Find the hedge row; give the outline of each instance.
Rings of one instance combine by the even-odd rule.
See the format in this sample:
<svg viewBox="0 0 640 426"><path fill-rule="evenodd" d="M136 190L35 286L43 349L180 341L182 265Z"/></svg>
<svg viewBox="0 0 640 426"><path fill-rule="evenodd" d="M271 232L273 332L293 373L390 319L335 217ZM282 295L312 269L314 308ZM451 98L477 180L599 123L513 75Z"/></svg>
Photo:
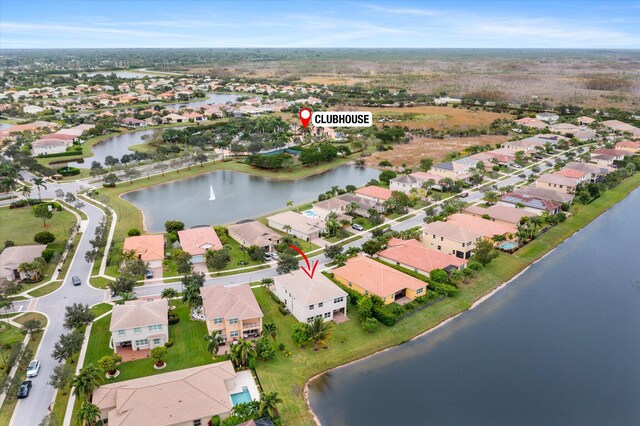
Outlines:
<svg viewBox="0 0 640 426"><path fill-rule="evenodd" d="M57 169L57 171L60 175L65 176L70 176L79 175L80 173L80 169L75 167L62 167L64 168Z"/></svg>
<svg viewBox="0 0 640 426"><path fill-rule="evenodd" d="M47 154L42 154L38 155L38 158L52 158L56 157L75 156L80 156L84 153L83 152L82 150L75 150L71 151L67 151L59 153Z"/></svg>

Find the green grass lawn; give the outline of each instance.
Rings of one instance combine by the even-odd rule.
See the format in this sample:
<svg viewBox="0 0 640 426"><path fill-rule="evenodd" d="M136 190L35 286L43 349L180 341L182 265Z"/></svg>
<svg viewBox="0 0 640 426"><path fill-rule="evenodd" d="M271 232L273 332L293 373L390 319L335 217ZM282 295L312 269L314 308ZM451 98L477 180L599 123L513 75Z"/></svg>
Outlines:
<svg viewBox="0 0 640 426"><path fill-rule="evenodd" d="M105 278L99 277L91 277L90 279L91 285L92 285L97 288L103 289L107 288L112 281Z"/></svg>
<svg viewBox="0 0 640 426"><path fill-rule="evenodd" d="M335 326L333 338L329 343L329 349L315 352L310 348L304 349L295 348L290 337L291 328L297 321L291 316L284 317L280 314L277 306L262 288L254 290L264 314L264 322L275 322L278 328L278 343L283 342L292 353L287 359L280 351L273 361L258 363L258 374L266 392L277 391L284 401L280 410L286 424L307 425L315 424L307 408L302 393L307 379L327 370L364 357L381 350L407 341L454 315L467 309L477 300L514 276L552 249L559 243L587 224L613 204L619 201L640 184L640 174L636 174L613 190L607 191L604 195L587 206L579 205L572 207L578 212L565 222L553 228L513 255L501 253L470 282L459 286L460 292L458 296L442 300L402 320L393 327L382 326L375 334L369 335L361 330L358 315L354 306L348 305L349 322Z"/></svg>
<svg viewBox="0 0 640 426"><path fill-rule="evenodd" d="M236 241L229 237L226 245L230 248L230 257L231 259L228 263L224 269L218 270L212 268L208 268L210 272L222 272L227 271L233 269L260 265L264 263L263 259L256 260L252 260L248 254L243 250L241 245Z"/></svg>
<svg viewBox="0 0 640 426"><path fill-rule="evenodd" d="M107 303L102 303L95 305L90 308L93 313L94 313L96 317L98 317L103 314L112 310L113 306L111 304Z"/></svg>
<svg viewBox="0 0 640 426"><path fill-rule="evenodd" d="M0 425L8 425L16 405L18 399L13 395L8 395L0 409ZM39 345L42 338L42 331L32 335L27 346L28 351L35 353ZM19 362L20 367L16 373L22 380L26 380L26 367L31 360L31 358L25 357L23 356ZM19 318L15 322L22 323L27 319L34 318L40 320L44 327L47 323L47 319L44 315L35 313L30 313ZM4 339L5 329L0 335L0 339ZM28 317L25 320L24 317Z"/></svg>
<svg viewBox="0 0 640 426"><path fill-rule="evenodd" d="M10 346L17 342L21 342L24 338L24 336L19 328L4 322L0 323L0 363L4 367L0 369L0 382L3 382L8 372L5 366L4 360L6 360L9 356L11 351ZM5 345L9 345L9 349L5 349Z"/></svg>
<svg viewBox="0 0 640 426"><path fill-rule="evenodd" d="M42 287L41 287L29 292L28 294L33 297L41 297L53 292L62 286L63 282L62 280L57 280L59 281L54 281Z"/></svg>
<svg viewBox="0 0 640 426"><path fill-rule="evenodd" d="M48 220L46 228L43 225L43 221L33 215L31 207L12 209L3 206L0 210L0 236L3 245L6 240L11 240L17 245L32 245L37 244L33 239L35 234L42 231L48 231L52 233L56 236L56 240L47 246L53 249L56 253L61 254L69 237L71 228L76 225L76 219L74 215L66 210L58 211L54 211L52 219ZM55 261L52 261L44 267L42 279L37 284L47 281L51 276L55 268ZM28 289L29 285L24 288Z"/></svg>
<svg viewBox="0 0 640 426"><path fill-rule="evenodd" d="M180 318L180 322L169 326L169 336L174 342L174 346L170 347L165 360L167 367L159 371L153 368L154 361L150 358L140 359L122 363L119 368L121 375L109 381L120 381L193 367L214 362L212 356L207 352L204 337L207 333L206 324L200 321L193 321L189 319L189 307L180 301L171 301L176 307L174 311ZM108 347L111 334L108 329L111 319L110 314L94 322L90 336L86 355L83 366L93 362L97 366L97 361L103 356L114 352ZM226 357L218 356L215 361L222 361Z"/></svg>

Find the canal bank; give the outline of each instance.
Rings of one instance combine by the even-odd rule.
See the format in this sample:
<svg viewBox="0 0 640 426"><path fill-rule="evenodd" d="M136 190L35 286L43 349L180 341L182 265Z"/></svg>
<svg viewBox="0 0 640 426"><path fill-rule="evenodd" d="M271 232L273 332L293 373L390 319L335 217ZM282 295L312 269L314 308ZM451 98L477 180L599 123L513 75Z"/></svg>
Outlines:
<svg viewBox="0 0 640 426"><path fill-rule="evenodd" d="M374 334L361 339L348 337L344 339L335 335L327 351L314 352L295 349L289 358L280 357L268 363L262 363L257 367L263 386L270 391L277 391L284 400L281 411L287 424L313 424L314 420L303 398L303 391L310 378L339 366L358 360L388 348L408 342L416 336L469 308L477 301L521 272L527 267L622 199L640 184L640 175L638 173L587 206L579 205L575 207L578 211L578 215L573 215L564 223L552 229L513 255L502 254L483 270L472 283L461 286L461 291L458 297L441 301L390 328L384 327ZM360 333L360 328L357 324L349 330L353 333Z"/></svg>

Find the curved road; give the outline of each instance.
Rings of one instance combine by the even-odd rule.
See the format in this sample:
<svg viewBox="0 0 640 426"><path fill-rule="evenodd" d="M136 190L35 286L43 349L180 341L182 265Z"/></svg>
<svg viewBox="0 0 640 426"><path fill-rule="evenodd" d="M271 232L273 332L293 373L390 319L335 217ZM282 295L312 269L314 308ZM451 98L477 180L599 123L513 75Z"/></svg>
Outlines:
<svg viewBox="0 0 640 426"><path fill-rule="evenodd" d="M38 377L33 378L33 388L29 397L18 401L10 425L37 425L48 412L56 390L48 384L49 377L57 363L50 355L60 335L69 332L63 326L65 307L74 302L93 305L109 299L108 290L95 289L88 284L93 265L85 261L83 254L91 248L89 241L93 238L95 229L105 215L101 209L92 204L85 202L84 212L88 218L86 229L83 233L62 286L54 292L40 298L14 302L15 309L22 312L31 311L40 312L48 317L48 324L35 357L41 361L41 367ZM233 285L251 282L256 283L262 279L278 275L274 267L253 272L207 279L204 285ZM42 190L42 198L55 199L55 190L60 189L66 192L76 193L91 186L86 180L64 183L47 183L47 189ZM170 287L180 290L181 283L149 284L135 289L137 297L153 296L160 294L163 289ZM404 230L423 224L424 211L420 210L414 217L402 222L393 222L392 227L396 230ZM477 189L469 192L469 196L463 200L470 203L480 200L484 195ZM514 185L522 180L516 175L512 175L508 178L498 182L499 186ZM319 270L323 270L329 261L322 253L311 258L311 261L319 260ZM344 247L359 245L371 237L370 233L361 233L364 237ZM80 277L83 283L79 286L73 286L70 281L73 275ZM24 180L29 181L35 177L27 172L21 172ZM545 159L537 163L542 170L546 170ZM528 169L522 169L516 173L532 174Z"/></svg>

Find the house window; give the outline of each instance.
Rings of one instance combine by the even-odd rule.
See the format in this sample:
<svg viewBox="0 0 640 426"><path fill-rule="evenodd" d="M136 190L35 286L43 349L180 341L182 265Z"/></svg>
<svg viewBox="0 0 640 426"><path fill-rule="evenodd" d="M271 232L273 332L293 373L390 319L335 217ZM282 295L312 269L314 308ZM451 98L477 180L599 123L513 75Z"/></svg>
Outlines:
<svg viewBox="0 0 640 426"><path fill-rule="evenodd" d="M319 302L321 303L318 303L318 307L320 308L323 307L323 302Z"/></svg>
<svg viewBox="0 0 640 426"><path fill-rule="evenodd" d="M307 323L312 323L314 319L313 317L309 317L308 319L307 317Z"/></svg>
<svg viewBox="0 0 640 426"><path fill-rule="evenodd" d="M342 297L334 299L334 303L339 303L343 301L344 299L345 298Z"/></svg>
<svg viewBox="0 0 640 426"><path fill-rule="evenodd" d="M233 318L229 320L229 324L237 324L238 322L238 318Z"/></svg>
<svg viewBox="0 0 640 426"><path fill-rule="evenodd" d="M193 426L201 426L201 420L199 419L193 421Z"/></svg>
<svg viewBox="0 0 640 426"><path fill-rule="evenodd" d="M466 243L462 243L462 247L465 247Z"/></svg>
<svg viewBox="0 0 640 426"><path fill-rule="evenodd" d="M230 332L230 337L234 338L237 337L238 337L239 333L238 331L234 331Z"/></svg>
<svg viewBox="0 0 640 426"><path fill-rule="evenodd" d="M309 310L313 310L314 309L314 305L312 304L313 305L309 305Z"/></svg>
<svg viewBox="0 0 640 426"><path fill-rule="evenodd" d="M136 327L135 329L134 327L134 334L139 334L141 333L141 329L140 327Z"/></svg>
<svg viewBox="0 0 640 426"><path fill-rule="evenodd" d="M350 282L348 283L349 287L352 287L352 283Z"/></svg>
<svg viewBox="0 0 640 426"><path fill-rule="evenodd" d="M153 325L149 326L149 331L158 331L162 329L162 325L158 324L159 325Z"/></svg>
<svg viewBox="0 0 640 426"><path fill-rule="evenodd" d="M118 330L118 335L120 336L124 336L126 333L126 331L124 330Z"/></svg>
<svg viewBox="0 0 640 426"><path fill-rule="evenodd" d="M433 239L437 238L436 237L434 233L433 235Z"/></svg>
<svg viewBox="0 0 640 426"><path fill-rule="evenodd" d="M136 346L141 346L148 345L149 343L148 339L139 339L141 340L136 340L135 343Z"/></svg>
<svg viewBox="0 0 640 426"><path fill-rule="evenodd" d="M442 240L440 241L443 241L443 237L439 238Z"/></svg>
<svg viewBox="0 0 640 426"><path fill-rule="evenodd" d="M214 320L214 324L221 324L223 322L223 318L215 318Z"/></svg>
<svg viewBox="0 0 640 426"><path fill-rule="evenodd" d="M440 245L438 245L437 248L437 250L442 250Z"/></svg>
<svg viewBox="0 0 640 426"><path fill-rule="evenodd" d="M330 318L331 316L331 312L327 312L324 314L324 318Z"/></svg>
<svg viewBox="0 0 640 426"><path fill-rule="evenodd" d="M156 345L160 345L161 341L160 343L160 338L157 338L153 339L153 344Z"/></svg>
<svg viewBox="0 0 640 426"><path fill-rule="evenodd" d="M368 290L365 290L365 295L369 295L369 294Z"/></svg>
<svg viewBox="0 0 640 426"><path fill-rule="evenodd" d="M423 292L423 288L419 288L416 292L416 294L421 294Z"/></svg>

